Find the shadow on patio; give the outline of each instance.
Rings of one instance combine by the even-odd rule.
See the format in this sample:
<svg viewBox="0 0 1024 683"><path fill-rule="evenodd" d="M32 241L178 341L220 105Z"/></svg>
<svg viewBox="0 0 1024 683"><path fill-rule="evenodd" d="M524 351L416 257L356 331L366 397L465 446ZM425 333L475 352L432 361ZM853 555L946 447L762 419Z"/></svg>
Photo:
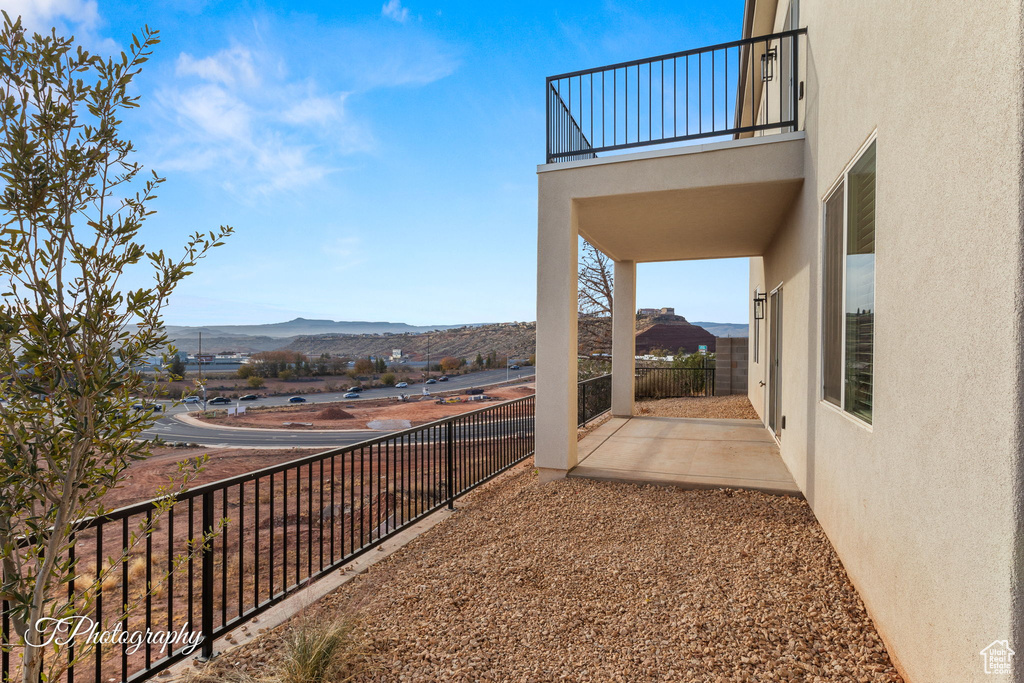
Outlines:
<svg viewBox="0 0 1024 683"><path fill-rule="evenodd" d="M743 419L706 419L651 417L611 418L579 442L579 464L569 472L569 476L600 480L671 485L692 489L709 488L735 488L802 497L801 493L780 456L778 447L771 435L760 421Z"/></svg>

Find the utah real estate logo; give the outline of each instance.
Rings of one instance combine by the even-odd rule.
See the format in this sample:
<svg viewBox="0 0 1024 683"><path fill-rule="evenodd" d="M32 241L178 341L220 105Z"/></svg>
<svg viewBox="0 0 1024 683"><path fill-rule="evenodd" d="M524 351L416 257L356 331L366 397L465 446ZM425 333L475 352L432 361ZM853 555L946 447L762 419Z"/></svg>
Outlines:
<svg viewBox="0 0 1024 683"><path fill-rule="evenodd" d="M984 662L984 673L988 674L1007 675L1011 673L1012 667L1012 659L1015 653L1009 646L1008 640L996 640L980 652Z"/></svg>

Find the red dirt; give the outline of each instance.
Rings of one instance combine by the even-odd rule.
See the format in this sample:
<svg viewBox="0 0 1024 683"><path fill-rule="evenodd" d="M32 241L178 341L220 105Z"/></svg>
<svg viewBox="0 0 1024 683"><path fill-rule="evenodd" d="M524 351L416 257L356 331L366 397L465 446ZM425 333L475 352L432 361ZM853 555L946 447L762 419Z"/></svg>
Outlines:
<svg viewBox="0 0 1024 683"><path fill-rule="evenodd" d="M167 485L170 476L179 481L178 463L187 459L209 454L210 459L205 468L191 483L192 487L246 473L272 465L293 460L324 449L245 449L173 448L154 448L152 458L132 463L121 486L109 492L104 498L104 505L110 509L116 508L151 499L156 496L159 488Z"/></svg>
<svg viewBox="0 0 1024 683"><path fill-rule="evenodd" d="M344 406L344 411L352 415L351 419L325 419L321 417L325 404L273 407L255 409L249 408L244 415L229 417L219 412L214 418L199 418L212 424L231 426L279 429L366 429L368 422L376 420L409 420L413 426L492 405L497 402L485 401L437 405L436 401L440 396L433 395L422 400L415 394L410 402L401 402L397 399L352 400L326 405ZM505 400L509 400L533 394L535 390L531 384L487 390L486 395Z"/></svg>

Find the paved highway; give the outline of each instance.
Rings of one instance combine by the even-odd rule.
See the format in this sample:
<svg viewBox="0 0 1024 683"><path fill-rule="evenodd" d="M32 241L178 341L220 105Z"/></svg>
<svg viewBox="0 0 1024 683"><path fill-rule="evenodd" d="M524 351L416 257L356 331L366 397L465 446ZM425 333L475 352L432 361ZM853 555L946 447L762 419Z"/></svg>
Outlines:
<svg viewBox="0 0 1024 683"><path fill-rule="evenodd" d="M177 413L201 411L200 405L172 405L164 401L166 412L143 437L159 437L168 442L188 442L210 447L245 447L278 448L301 447L328 448L344 446L380 436L386 433L372 430L321 432L310 431L270 430L257 431L231 428L197 426L172 418ZM421 395L424 387L433 393L461 390L506 381L506 369L473 373L431 385L415 384L405 389L385 388L365 390L362 394L367 399L393 397L401 395ZM308 403L342 402L355 404L364 399L345 399L342 392L304 394ZM287 405L289 396L273 396L249 402L234 402L230 405L254 406L259 405ZM509 373L511 379L533 377L534 367L525 367L520 370ZM227 406L213 406L220 409Z"/></svg>

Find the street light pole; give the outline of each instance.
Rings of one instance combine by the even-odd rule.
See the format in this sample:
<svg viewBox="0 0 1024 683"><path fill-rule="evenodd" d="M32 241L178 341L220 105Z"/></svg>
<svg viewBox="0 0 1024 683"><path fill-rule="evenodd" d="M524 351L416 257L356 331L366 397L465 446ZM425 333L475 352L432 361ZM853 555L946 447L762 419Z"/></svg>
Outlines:
<svg viewBox="0 0 1024 683"><path fill-rule="evenodd" d="M199 348L197 356L199 371L199 377L200 387L202 391L203 399L203 411L206 412L207 408L207 403L205 381L203 380L202 369L203 362L202 361L202 335L200 330L199 335Z"/></svg>

